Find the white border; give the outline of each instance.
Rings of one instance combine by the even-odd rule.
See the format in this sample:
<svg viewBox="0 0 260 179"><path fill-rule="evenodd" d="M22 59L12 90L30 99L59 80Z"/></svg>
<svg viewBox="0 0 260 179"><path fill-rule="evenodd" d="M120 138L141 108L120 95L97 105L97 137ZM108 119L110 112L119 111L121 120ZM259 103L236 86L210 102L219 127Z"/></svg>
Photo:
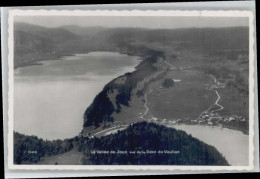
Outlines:
<svg viewBox="0 0 260 179"><path fill-rule="evenodd" d="M8 88L9 86L8 95L8 168L11 169L36 170L40 169L45 170L109 170L179 170L183 171L187 170L192 171L201 171L205 170L220 171L226 170L231 171L236 171L234 170L242 171L244 170L249 171L254 169L254 146L253 142L254 130L254 82L254 43L254 14L250 11L203 11L197 11L163 10L156 10L158 11L148 10L144 11L140 10L133 10L129 11L125 10L120 11L116 10L40 10L16 10L9 10L8 29L8 71ZM14 165L13 162L13 82L13 58L14 54L13 43L13 22L14 16L28 16L92 16L162 16L192 16L215 17L249 17L249 165L247 166L186 166L154 165L88 165L38 165Z"/></svg>

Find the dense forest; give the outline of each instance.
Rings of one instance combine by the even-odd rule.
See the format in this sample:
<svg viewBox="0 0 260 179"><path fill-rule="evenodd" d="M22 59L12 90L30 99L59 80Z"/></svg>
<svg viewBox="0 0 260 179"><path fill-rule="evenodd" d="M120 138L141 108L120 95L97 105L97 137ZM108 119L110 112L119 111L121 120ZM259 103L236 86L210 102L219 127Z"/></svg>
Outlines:
<svg viewBox="0 0 260 179"><path fill-rule="evenodd" d="M187 135L185 132L153 123L144 122L140 122L131 125L126 129L122 131L118 131L117 133L99 138L94 138L89 140L85 143L82 143L80 148L84 153L83 164L88 165L94 164L97 165L167 165L229 165L225 158L213 147L199 140L194 138L190 135Z"/></svg>
<svg viewBox="0 0 260 179"><path fill-rule="evenodd" d="M14 132L14 164L26 164L37 163L40 159L46 155L49 156L58 154L66 152L72 149L73 147L73 141L77 141L77 138L61 140L55 140L51 141L47 140L44 140L35 136L30 136L21 134L17 132Z"/></svg>
<svg viewBox="0 0 260 179"><path fill-rule="evenodd" d="M166 88L168 88L173 87L175 83L174 82L172 79L166 78L163 83L162 85Z"/></svg>

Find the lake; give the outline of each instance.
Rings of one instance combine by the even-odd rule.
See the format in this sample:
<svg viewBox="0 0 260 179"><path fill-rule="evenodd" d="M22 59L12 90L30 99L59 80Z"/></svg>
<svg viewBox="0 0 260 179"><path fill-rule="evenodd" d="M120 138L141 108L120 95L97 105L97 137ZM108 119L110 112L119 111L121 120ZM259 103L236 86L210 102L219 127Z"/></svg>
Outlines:
<svg viewBox="0 0 260 179"><path fill-rule="evenodd" d="M103 89L104 85L113 79L128 72L134 71L136 66L140 63L140 58L136 56L131 56L114 52L93 52L86 54L77 54L73 56L66 56L58 60L46 61L40 62L44 65L37 65L19 68L14 71L14 130L23 134L30 135L35 135L41 138L50 140L57 139L63 139L73 137L79 134L82 129L83 121L83 115L88 106L91 104L95 96Z"/></svg>
<svg viewBox="0 0 260 179"><path fill-rule="evenodd" d="M176 124L174 125L167 125L168 127L172 127L179 130L182 130L196 138L208 144L213 146L221 153L222 153L230 165L235 166L248 166L249 160L248 155L249 157L249 136L242 133L242 132L225 128L222 128L217 126L195 125Z"/></svg>

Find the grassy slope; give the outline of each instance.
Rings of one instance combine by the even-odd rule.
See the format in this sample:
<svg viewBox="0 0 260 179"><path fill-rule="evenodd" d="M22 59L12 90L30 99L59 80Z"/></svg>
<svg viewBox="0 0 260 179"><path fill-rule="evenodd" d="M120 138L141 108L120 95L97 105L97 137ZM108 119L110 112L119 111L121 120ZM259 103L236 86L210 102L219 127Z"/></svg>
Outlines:
<svg viewBox="0 0 260 179"><path fill-rule="evenodd" d="M74 147L73 149L69 151L62 154L55 155L53 156L46 156L42 158L41 159L37 164L40 165L55 165L57 161L58 166L59 165L81 165L82 163L81 158L83 157L83 153L78 151L78 147Z"/></svg>

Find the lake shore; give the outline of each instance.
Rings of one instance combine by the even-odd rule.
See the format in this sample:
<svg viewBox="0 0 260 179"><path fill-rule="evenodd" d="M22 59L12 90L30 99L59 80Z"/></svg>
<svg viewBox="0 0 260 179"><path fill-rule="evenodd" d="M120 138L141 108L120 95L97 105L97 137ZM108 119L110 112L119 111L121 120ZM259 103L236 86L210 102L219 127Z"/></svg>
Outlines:
<svg viewBox="0 0 260 179"><path fill-rule="evenodd" d="M90 53L83 55L68 56L61 60L52 60L40 62L44 65L35 65L17 69L15 75L14 80L15 89L14 93L15 97L14 130L27 135L36 135L44 139L51 139L49 140L70 138L76 136L81 131L83 118L82 115L87 107L91 104L98 92L102 90L107 83L117 77L135 70L136 65L140 64L140 58L118 53L110 53L106 55L110 60L103 59L97 55L94 52L94 56ZM65 126L61 127L60 123L64 123ZM95 59L94 63L91 62L91 59ZM18 116L23 120L17 120ZM28 124L33 126L28 128ZM29 104L35 104L32 106ZM46 130L48 128L48 133Z"/></svg>
<svg viewBox="0 0 260 179"><path fill-rule="evenodd" d="M172 127L176 129L181 130L206 143L215 147L220 152L224 155L228 162L233 166L247 166L249 161L248 156L248 152L249 140L248 135L246 135L238 131L230 129L218 127L219 126L194 125L180 124L175 124L173 125L167 125L167 127Z"/></svg>

